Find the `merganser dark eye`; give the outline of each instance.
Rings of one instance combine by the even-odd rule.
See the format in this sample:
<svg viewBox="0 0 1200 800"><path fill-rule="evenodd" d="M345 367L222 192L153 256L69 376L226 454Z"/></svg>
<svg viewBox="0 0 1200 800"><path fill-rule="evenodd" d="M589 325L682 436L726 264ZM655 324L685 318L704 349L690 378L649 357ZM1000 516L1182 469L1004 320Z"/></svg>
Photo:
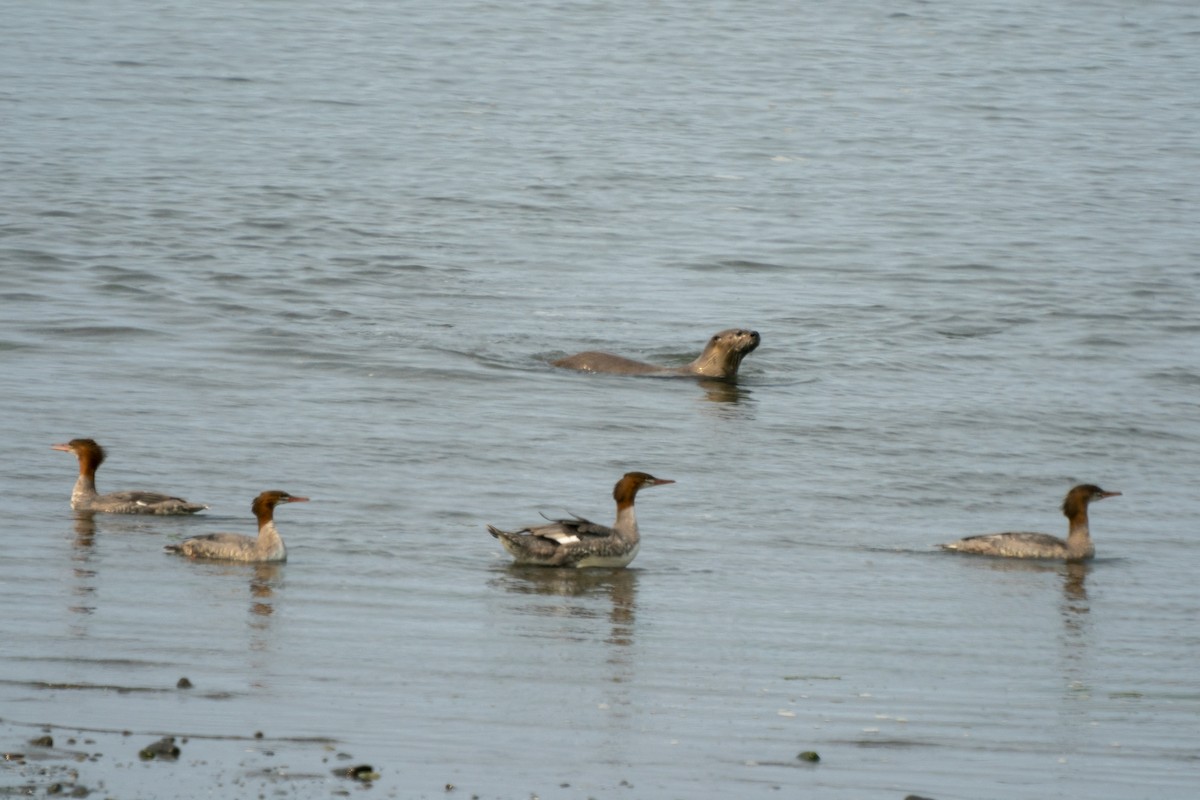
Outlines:
<svg viewBox="0 0 1200 800"><path fill-rule="evenodd" d="M123 491L100 495L95 486L95 473L106 458L106 451L94 439L72 439L69 443L52 445L52 449L73 453L79 461L79 476L71 495L71 509L82 512L103 513L169 515L183 515L192 514L205 509L207 505L189 502L182 498L150 491Z"/></svg>
<svg viewBox="0 0 1200 800"><path fill-rule="evenodd" d="M517 564L576 568L595 567L621 568L628 565L637 555L640 544L640 536L634 509L635 496L640 489L674 483L673 479L659 479L644 472L629 472L614 485L613 496L617 506L616 523L610 528L579 517L552 521L548 524L529 526L516 531L504 531L488 524L488 530L514 558Z"/></svg>
<svg viewBox="0 0 1200 800"><path fill-rule="evenodd" d="M1077 485L1067 493L1062 505L1062 511L1069 521L1068 535L1066 540L1043 533L1013 532L979 535L940 545L944 549L956 552L1016 558L1034 558L1079 561L1092 558L1095 551L1090 536L1088 513L1088 506L1090 502L1120 495L1120 492L1106 492L1093 484Z"/></svg>
<svg viewBox="0 0 1200 800"><path fill-rule="evenodd" d="M265 562L284 562L287 557L286 547L274 524L273 515L277 505L283 503L308 502L309 498L296 496L280 490L263 491L251 504L251 509L258 521L258 536L254 537L233 533L215 533L186 539L178 544L167 545L164 549L168 552L182 555L190 558L260 563Z"/></svg>

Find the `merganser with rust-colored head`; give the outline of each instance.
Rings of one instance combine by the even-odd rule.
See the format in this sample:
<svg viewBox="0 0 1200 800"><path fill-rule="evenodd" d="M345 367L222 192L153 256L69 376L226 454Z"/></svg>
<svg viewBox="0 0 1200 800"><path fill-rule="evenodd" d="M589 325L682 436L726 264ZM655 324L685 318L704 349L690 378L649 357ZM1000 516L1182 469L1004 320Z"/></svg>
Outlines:
<svg viewBox="0 0 1200 800"><path fill-rule="evenodd" d="M287 559L286 547L274 524L273 516L276 506L282 503L307 502L310 498L291 495L285 491L274 490L263 492L255 498L251 507L258 521L258 537L232 533L215 533L186 539L178 544L167 545L164 550L191 558L247 562L283 562Z"/></svg>
<svg viewBox="0 0 1200 800"><path fill-rule="evenodd" d="M634 507L635 496L640 489L674 483L674 480L660 479L643 472L629 472L614 485L613 496L617 504L616 522L611 528L593 523L580 517L554 521L544 525L529 526L518 531L504 531L488 525L489 531L515 559L517 564L576 568L599 567L619 568L628 565L638 553L640 540Z"/></svg>
<svg viewBox="0 0 1200 800"><path fill-rule="evenodd" d="M1090 537L1088 513L1088 506L1090 502L1121 495L1121 493L1105 491L1096 485L1084 484L1073 487L1065 497L1062 507L1063 514L1069 519L1069 532L1066 540L1043 533L1014 532L979 535L940 545L944 549L956 552L1018 558L1062 559L1068 561L1080 561L1093 558L1095 550Z"/></svg>
<svg viewBox="0 0 1200 800"><path fill-rule="evenodd" d="M79 460L79 476L71 495L71 508L77 511L130 514L179 515L192 514L209 507L203 504L191 503L184 499L159 493L140 491L124 491L100 495L95 488L95 473L106 457L105 450L93 439L74 439L67 443L52 445L52 449L74 453Z"/></svg>

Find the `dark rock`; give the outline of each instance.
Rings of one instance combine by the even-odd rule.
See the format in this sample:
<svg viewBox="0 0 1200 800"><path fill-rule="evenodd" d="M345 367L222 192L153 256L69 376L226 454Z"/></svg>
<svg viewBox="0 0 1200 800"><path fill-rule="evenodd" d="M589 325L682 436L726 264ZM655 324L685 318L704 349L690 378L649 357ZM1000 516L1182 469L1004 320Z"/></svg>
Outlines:
<svg viewBox="0 0 1200 800"><path fill-rule="evenodd" d="M355 766L333 770L333 774L353 780L364 782L369 782L377 779L381 776L375 771L371 765L365 764L361 764Z"/></svg>
<svg viewBox="0 0 1200 800"><path fill-rule="evenodd" d="M181 752L179 747L175 745L175 737L165 737L139 750L139 757L143 760L152 760L156 759L165 760L174 760L178 758Z"/></svg>

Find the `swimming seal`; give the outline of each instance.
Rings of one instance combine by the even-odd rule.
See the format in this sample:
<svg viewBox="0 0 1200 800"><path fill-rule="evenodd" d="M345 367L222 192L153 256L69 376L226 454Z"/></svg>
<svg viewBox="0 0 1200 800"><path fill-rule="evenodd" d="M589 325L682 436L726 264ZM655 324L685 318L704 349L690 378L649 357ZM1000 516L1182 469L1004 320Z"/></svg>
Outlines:
<svg viewBox="0 0 1200 800"><path fill-rule="evenodd" d="M680 376L701 377L728 380L735 379L743 358L758 347L760 340L759 332L743 329L727 329L714 334L708 341L700 356L687 365L673 368L650 364L603 352L589 351L569 356L552 362L554 366L583 371L623 375L638 375L662 377Z"/></svg>

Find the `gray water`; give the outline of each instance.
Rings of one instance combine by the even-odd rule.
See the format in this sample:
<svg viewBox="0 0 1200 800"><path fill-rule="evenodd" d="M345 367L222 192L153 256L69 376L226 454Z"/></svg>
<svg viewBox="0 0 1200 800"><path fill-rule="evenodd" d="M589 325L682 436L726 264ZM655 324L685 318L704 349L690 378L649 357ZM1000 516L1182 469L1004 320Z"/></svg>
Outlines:
<svg viewBox="0 0 1200 800"><path fill-rule="evenodd" d="M111 2L0 3L7 34L0 50L0 508L0 750L28 752L44 726L84 786L118 797L327 796L353 788L330 770L368 762L381 774L372 791L387 797L620 798L1185 798L1200 782L1200 658L1196 471L1200 428L1200 13L1192 2L826 3L265 3ZM643 551L628 571L515 570L483 525L511 527L570 512L610 521L612 483L631 468L678 481L639 496ZM1091 512L1098 559L1083 568L970 559L935 551L933 544L973 533L1023 528L1065 534L1061 495L1078 481L1124 492ZM764 337L736 386L561 373L548 360L594 347L671 365L689 361L716 329L751 326ZM212 506L198 519L75 518L67 505L76 462L48 445L93 436L111 451L99 488L166 490ZM269 487L313 497L277 514L291 559L273 567L189 563L161 549L188 534L254 530L248 502ZM187 739L177 763L139 762L137 748L164 733ZM4 787L47 786L33 761L0 770Z"/></svg>

